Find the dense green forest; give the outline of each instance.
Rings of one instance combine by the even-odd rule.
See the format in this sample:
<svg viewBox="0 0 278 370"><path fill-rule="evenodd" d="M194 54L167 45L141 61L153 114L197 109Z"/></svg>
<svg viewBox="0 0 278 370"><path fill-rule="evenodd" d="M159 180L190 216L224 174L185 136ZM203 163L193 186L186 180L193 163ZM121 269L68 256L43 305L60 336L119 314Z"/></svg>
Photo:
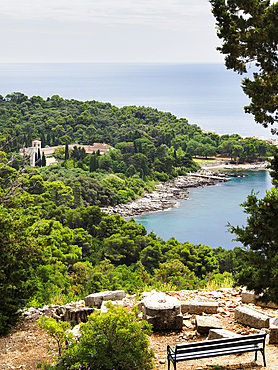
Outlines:
<svg viewBox="0 0 278 370"><path fill-rule="evenodd" d="M132 220L126 221L119 216L111 216L101 211L99 206L112 205L129 201L152 189L156 181L164 181L198 169L193 156L207 157L218 155L227 156L234 161L252 161L264 158L272 153L272 147L264 141L232 135L219 135L212 133L204 133L198 126L189 124L186 119L178 119L171 114L144 107L125 107L120 109L107 103L66 100L56 96L45 100L39 97L28 97L20 93L14 93L0 99L0 125L2 149L0 159L0 293L2 300L0 310L0 333L4 332L16 321L18 309L27 306L38 306L50 303L61 303L82 298L87 294L103 290L124 288L127 293L139 293L145 289L190 289L203 287L213 279L223 280L233 274L239 273L246 267L241 249L227 250L220 247L214 250L209 246L177 242L174 238L164 241L153 233L148 234L145 228ZM37 161L38 166L30 168L25 158L18 155L19 149L24 145L29 146L34 139L40 139L43 146L66 145L55 154L62 161L55 167L41 167L43 161ZM69 143L91 144L95 142L104 142L116 148L106 154L87 154L77 147L68 154L66 147Z"/></svg>

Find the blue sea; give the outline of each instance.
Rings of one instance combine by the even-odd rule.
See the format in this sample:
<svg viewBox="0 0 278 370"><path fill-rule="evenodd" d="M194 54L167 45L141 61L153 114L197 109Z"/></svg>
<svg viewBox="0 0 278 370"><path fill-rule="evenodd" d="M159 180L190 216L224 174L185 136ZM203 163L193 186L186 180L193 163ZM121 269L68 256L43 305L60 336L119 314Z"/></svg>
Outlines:
<svg viewBox="0 0 278 370"><path fill-rule="evenodd" d="M30 97L36 95L46 98L57 94L63 98L82 100L95 100L111 103L119 107L131 105L152 107L162 111L170 112L176 116L188 119L189 123L198 125L203 129L221 134L232 134L237 133L243 136L258 136L271 137L270 131L255 123L252 116L244 113L243 107L249 103L248 99L241 90L241 76L232 71L228 71L222 64L117 64L110 63L76 64L0 64L0 95L4 96L13 92L21 92ZM252 173L246 178L237 178L227 183L221 183L216 186L190 190L190 200L182 201L180 207L169 211L153 213L137 218L147 229L166 239L173 236L181 242L188 241L195 244L205 244L215 247L222 246L228 249L238 244L231 241L232 237L225 226L229 222L234 225L243 225L246 221L246 216L239 204L243 202L252 189L259 191L262 198L271 185L268 171Z"/></svg>
<svg viewBox="0 0 278 370"><path fill-rule="evenodd" d="M4 96L13 92L21 92L30 97L36 95L46 98L57 94L63 98L83 100L96 100L104 102L109 102L119 107L127 105L146 106L169 112L179 117L184 117L192 124L196 124L209 131L214 131L220 134L230 134L237 133L243 136L260 136L271 137L270 131L255 123L252 116L244 113L243 107L250 102L242 91L241 86L241 76L231 70L227 70L223 64L131 64L96 63L90 64L76 64L0 64L0 95Z"/></svg>
<svg viewBox="0 0 278 370"><path fill-rule="evenodd" d="M255 172L245 171L244 174L248 174L248 177L233 177L231 181L218 183L217 185L200 188L191 189L189 193L189 200L180 200L180 206L166 211L161 211L147 214L135 217L136 222L144 225L149 232L153 231L165 240L167 240L173 236L180 242L188 242L194 244L203 244L216 248L220 246L226 249L231 249L242 244L232 240L237 236L229 232L227 226L229 222L233 226L241 226L246 225L246 220L247 216L244 212L244 208L240 206L247 198L253 190L259 198L264 197L266 193L271 187L271 178L268 171L264 170Z"/></svg>

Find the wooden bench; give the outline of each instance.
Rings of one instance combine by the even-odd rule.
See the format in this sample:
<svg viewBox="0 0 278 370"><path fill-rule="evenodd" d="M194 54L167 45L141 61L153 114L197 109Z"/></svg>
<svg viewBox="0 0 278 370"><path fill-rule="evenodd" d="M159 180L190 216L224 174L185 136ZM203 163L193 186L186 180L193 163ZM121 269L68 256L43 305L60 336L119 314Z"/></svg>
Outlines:
<svg viewBox="0 0 278 370"><path fill-rule="evenodd" d="M249 335L227 338L223 339L207 340L182 344L177 344L175 350L172 349L170 345L167 346L168 370L170 370L170 365L172 361L175 370L177 362L205 358L235 354L239 354L247 352L255 352L255 362L257 359L257 352L260 351L263 357L264 366L266 366L265 353L265 342L266 334L258 334L254 335Z"/></svg>

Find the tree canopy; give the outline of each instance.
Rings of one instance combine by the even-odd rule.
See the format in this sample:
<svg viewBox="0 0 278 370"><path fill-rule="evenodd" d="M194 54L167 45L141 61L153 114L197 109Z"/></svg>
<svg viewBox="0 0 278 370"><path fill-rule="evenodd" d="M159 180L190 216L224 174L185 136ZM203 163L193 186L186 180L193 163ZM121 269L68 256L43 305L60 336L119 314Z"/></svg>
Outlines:
<svg viewBox="0 0 278 370"><path fill-rule="evenodd" d="M277 52L278 34L278 3L271 4L269 0L209 0L212 6L212 11L215 17L218 31L218 37L223 40L222 46L217 48L221 53L225 55L225 63L227 68L241 73L253 74L253 79L248 77L243 79L242 86L245 93L251 100L250 106L245 107L245 111L254 115L255 121L266 127L271 126L271 132L277 134L277 128L274 126L278 119L277 108L278 110L278 56ZM253 64L255 68L249 69L250 64Z"/></svg>

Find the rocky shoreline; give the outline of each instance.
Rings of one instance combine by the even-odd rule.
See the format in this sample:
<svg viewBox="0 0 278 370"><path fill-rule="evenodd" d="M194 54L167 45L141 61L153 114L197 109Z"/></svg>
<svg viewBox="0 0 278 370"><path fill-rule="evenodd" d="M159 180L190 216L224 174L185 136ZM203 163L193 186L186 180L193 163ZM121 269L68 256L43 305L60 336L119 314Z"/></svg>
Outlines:
<svg viewBox="0 0 278 370"><path fill-rule="evenodd" d="M220 181L226 181L230 171L254 171L265 170L267 163L265 162L252 164L236 165L229 165L224 161L214 161L209 164L201 164L202 170L195 174L191 173L177 178L171 181L165 183L161 183L155 186L155 190L150 193L146 193L140 198L128 203L109 207L102 208L102 211L112 215L119 215L125 218L134 217L146 213L160 211L178 207L180 199L188 199L189 189L213 185Z"/></svg>
<svg viewBox="0 0 278 370"><path fill-rule="evenodd" d="M197 177L193 174L188 174L162 184L155 185L155 190L151 193L147 193L138 199L126 204L120 204L114 207L110 207L102 208L102 211L112 215L118 214L125 218L137 216L145 213L165 210L179 206L178 200L183 199L188 199L189 188L193 188L202 187L210 185L214 185L219 181L224 181L224 176L218 180L210 177L205 178L203 177Z"/></svg>

